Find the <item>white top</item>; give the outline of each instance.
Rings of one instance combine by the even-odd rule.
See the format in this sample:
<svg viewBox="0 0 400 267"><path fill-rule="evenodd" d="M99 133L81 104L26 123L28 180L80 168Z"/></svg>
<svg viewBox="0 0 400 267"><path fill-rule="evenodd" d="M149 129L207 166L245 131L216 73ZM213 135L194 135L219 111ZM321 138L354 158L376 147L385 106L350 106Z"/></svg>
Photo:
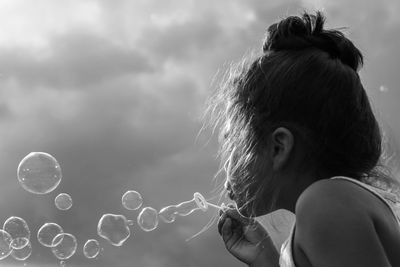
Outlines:
<svg viewBox="0 0 400 267"><path fill-rule="evenodd" d="M357 184L371 192L378 197L385 203L389 206L390 209L393 213L397 220L400 226L400 202L395 194L386 191L372 186L361 182L355 179L347 177L340 176L336 176L329 179L341 179L350 181ZM289 236L282 245L280 254L279 265L281 267L296 267L293 258L292 249L293 235L295 227L295 223L293 223Z"/></svg>

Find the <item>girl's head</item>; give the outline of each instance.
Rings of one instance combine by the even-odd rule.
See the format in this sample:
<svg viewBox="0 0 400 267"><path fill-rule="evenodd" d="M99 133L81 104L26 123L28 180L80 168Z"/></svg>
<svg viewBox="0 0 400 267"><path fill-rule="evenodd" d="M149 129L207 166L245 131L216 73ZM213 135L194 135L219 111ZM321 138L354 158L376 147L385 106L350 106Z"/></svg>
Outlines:
<svg viewBox="0 0 400 267"><path fill-rule="evenodd" d="M287 162L293 160L296 154L296 164L290 164L293 173L312 173L317 180L339 175L348 176L358 179L368 175L377 164L381 153L381 134L366 93L361 83L357 72L363 62L362 53L338 30L324 30L324 16L318 11L315 15L304 13L301 17L290 16L270 26L260 55L250 61L246 60L231 68L219 89L211 99L209 109L213 117L213 124L220 129L220 153L221 161L227 173L227 187L241 211L248 215L257 216L272 210L284 183L296 183L296 176L292 177L291 181L283 180L280 174L290 165L285 163L279 170L272 170L268 155L272 135L278 128L287 130L293 137L293 148L288 156Z"/></svg>

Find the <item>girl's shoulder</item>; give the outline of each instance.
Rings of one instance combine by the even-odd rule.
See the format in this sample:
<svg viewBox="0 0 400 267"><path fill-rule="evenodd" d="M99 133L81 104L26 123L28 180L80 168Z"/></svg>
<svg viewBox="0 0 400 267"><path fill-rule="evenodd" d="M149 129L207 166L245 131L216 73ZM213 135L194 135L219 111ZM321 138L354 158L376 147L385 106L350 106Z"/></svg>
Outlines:
<svg viewBox="0 0 400 267"><path fill-rule="evenodd" d="M343 206L347 209L354 207L360 208L360 206L370 207L369 202L374 199L372 195L363 188L356 184L343 179L323 179L313 183L304 190L300 196L296 204L296 215L298 210L302 210L310 204L314 207L320 206L325 209L336 208Z"/></svg>
<svg viewBox="0 0 400 267"><path fill-rule="evenodd" d="M379 241L381 234L375 228L376 222L380 222L386 228L397 233L395 239L400 240L397 221L389 207L375 195L356 182L344 179L328 179L318 181L306 188L299 198L296 205L296 230L294 238L294 256L300 251L313 261L325 260L329 258L332 262L336 262L341 266L387 266L385 253ZM360 253L362 257L355 259L350 251ZM374 258L370 258L369 255L378 255ZM343 259L336 256L342 255Z"/></svg>
<svg viewBox="0 0 400 267"><path fill-rule="evenodd" d="M309 208L321 210L325 213L335 216L340 215L341 217L348 216L352 217L354 213L364 216L373 221L385 219L397 224L396 218L393 213L389 204L384 198L382 194L377 190L372 189L373 187L362 183L354 179L345 177L342 179L324 179L315 182L305 189L299 198L296 204L296 215L307 214L309 217Z"/></svg>
<svg viewBox="0 0 400 267"><path fill-rule="evenodd" d="M335 179L324 179L315 182L305 189L299 198L296 204L296 213L297 215L297 210L308 206L308 203L313 204L314 207L319 206L324 209L345 208L342 211L354 209L365 212L367 214L372 218L382 218L385 214L392 218L393 217L393 213L390 209L394 200L391 201L391 205L388 203L386 195L381 189L365 184L355 179L346 177L334 177ZM389 193L387 194L394 195Z"/></svg>

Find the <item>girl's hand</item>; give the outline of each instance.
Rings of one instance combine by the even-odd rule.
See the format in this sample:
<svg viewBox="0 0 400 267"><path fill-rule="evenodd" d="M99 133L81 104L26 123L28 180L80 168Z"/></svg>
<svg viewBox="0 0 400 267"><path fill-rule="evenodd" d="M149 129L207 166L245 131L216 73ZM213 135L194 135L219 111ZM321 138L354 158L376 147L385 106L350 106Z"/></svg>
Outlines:
<svg viewBox="0 0 400 267"><path fill-rule="evenodd" d="M249 219L241 216L235 208L230 208L220 213L220 217L218 223L218 230L223 239L223 240L228 251L239 260L253 267L260 266L267 266L271 267L279 265L279 255L268 234L262 225L253 219Z"/></svg>

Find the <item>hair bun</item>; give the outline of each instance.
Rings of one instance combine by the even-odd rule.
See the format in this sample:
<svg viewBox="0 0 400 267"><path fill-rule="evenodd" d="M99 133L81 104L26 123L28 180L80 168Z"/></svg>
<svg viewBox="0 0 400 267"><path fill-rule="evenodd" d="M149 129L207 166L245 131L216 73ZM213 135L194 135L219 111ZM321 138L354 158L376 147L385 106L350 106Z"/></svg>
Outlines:
<svg viewBox="0 0 400 267"><path fill-rule="evenodd" d="M315 16L305 12L302 17L296 16L290 16L277 23L271 25L268 29L268 34L263 45L263 52L266 53L271 51L292 50L300 50L308 48L316 48L326 52L333 58L340 59L345 64L349 66L356 71L363 63L363 58L361 53L348 38L346 38L342 32L338 30L325 30L323 29L325 18L322 13L318 11Z"/></svg>

